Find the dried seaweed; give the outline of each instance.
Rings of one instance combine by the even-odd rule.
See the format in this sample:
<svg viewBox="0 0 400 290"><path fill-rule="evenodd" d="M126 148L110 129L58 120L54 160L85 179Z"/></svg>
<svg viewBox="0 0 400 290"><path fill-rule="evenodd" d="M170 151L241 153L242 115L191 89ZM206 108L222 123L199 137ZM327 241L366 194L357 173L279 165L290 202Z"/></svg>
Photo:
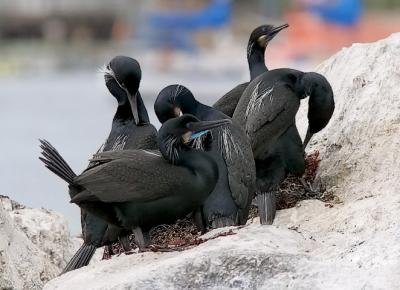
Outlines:
<svg viewBox="0 0 400 290"><path fill-rule="evenodd" d="M170 247L179 246L183 246L190 243L194 240L198 238L201 234L197 228L191 220L187 218L179 220L175 223L170 225L160 225L152 229L150 233L151 241L152 245L159 246Z"/></svg>
<svg viewBox="0 0 400 290"><path fill-rule="evenodd" d="M299 176L288 175L279 188L277 192L277 210L295 207L298 202L309 199L317 199L326 202L330 202L336 199L332 193L326 192L324 187L320 184L316 185L314 182L316 178L317 171L321 160L319 156L319 151L315 151L308 155L305 160L305 172L303 176L303 179L307 185L311 190L306 190ZM256 206L252 205L250 209L249 218L254 218L258 217L258 211Z"/></svg>
<svg viewBox="0 0 400 290"><path fill-rule="evenodd" d="M169 225L160 225L154 228L150 232L150 241L149 251L160 252L181 251L198 245L208 240L223 236L235 234L231 230L227 232L223 232L209 239L200 239L201 233L190 218L179 219L176 223ZM277 209L285 209L293 207L301 200L310 199L317 199L327 202L334 200L334 195L327 193L320 185L316 190L314 187L312 192L306 190L299 177L290 175L282 182L277 194ZM306 169L303 178L310 188L312 187L319 166L320 160L318 151L315 151L306 157L305 162ZM108 253L106 246L105 257L110 257L114 254L118 254L123 252L122 248L119 243L115 243L112 247L112 253ZM250 219L258 217L257 206L251 205L249 216ZM134 242L134 237L132 234L129 238L132 249L137 248Z"/></svg>
<svg viewBox="0 0 400 290"><path fill-rule="evenodd" d="M164 224L153 228L150 232L150 244L146 251L161 252L182 251L193 247L218 237L236 234L231 230L223 232L209 238L201 238L202 233L197 228L190 218L178 220L176 223L170 225ZM103 259L108 259L117 254L118 255L124 252L119 242L112 245L112 252L110 253L108 247L105 247ZM134 241L134 236L133 234L129 236L130 244L132 249L138 249Z"/></svg>

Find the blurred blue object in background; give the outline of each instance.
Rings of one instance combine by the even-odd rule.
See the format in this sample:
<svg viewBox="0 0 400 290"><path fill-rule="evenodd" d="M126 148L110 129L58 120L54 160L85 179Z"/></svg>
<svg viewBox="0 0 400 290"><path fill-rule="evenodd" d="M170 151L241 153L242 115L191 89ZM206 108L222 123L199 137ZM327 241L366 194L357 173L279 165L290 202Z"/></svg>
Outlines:
<svg viewBox="0 0 400 290"><path fill-rule="evenodd" d="M215 29L227 26L231 20L231 15L232 7L231 0L212 0L207 6L202 9L193 11L181 10L171 11L155 11L149 14L148 23L151 34L151 46L158 46L170 48L181 49L189 51L194 51L196 47L192 39L193 32L204 29ZM157 38L153 36L157 34Z"/></svg>
<svg viewBox="0 0 400 290"><path fill-rule="evenodd" d="M231 0L212 0L207 6L200 10L194 11L186 11L184 10L168 12L163 11L153 12L149 15L149 20L150 26L154 29L178 29L195 30L207 28L216 28L227 25L231 18Z"/></svg>
<svg viewBox="0 0 400 290"><path fill-rule="evenodd" d="M336 0L332 1L323 1L323 3L313 4L309 5L309 10L323 19L324 21L344 26L352 26L358 23L360 19L362 12L362 0Z"/></svg>

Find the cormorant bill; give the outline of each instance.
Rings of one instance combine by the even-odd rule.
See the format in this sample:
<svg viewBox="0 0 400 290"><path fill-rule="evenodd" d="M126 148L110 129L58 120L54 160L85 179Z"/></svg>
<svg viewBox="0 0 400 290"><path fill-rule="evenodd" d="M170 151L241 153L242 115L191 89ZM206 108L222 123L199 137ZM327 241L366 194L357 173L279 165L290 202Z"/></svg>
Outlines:
<svg viewBox="0 0 400 290"><path fill-rule="evenodd" d="M219 173L219 179L215 188L200 209L194 214L196 224L203 230L207 227L213 228L241 224L245 224L247 220L249 207L254 193L255 177L255 166L250 143L244 131L237 125L233 123L222 128L217 128L211 131L214 141L207 153L217 162ZM197 101L192 94L186 87L179 85L172 85L165 88L159 93L154 106L155 112L160 122L163 123L170 119L181 114L192 114L201 120L231 119L221 112L211 107L205 105Z"/></svg>
<svg viewBox="0 0 400 290"><path fill-rule="evenodd" d="M115 97L118 102L117 110L113 120L111 132L101 151L129 149L157 149L157 131L151 123L144 103L138 90L140 82L141 70L137 61L127 56L118 56L113 58L104 70L105 83L111 94Z"/></svg>
<svg viewBox="0 0 400 290"><path fill-rule="evenodd" d="M113 151L98 153L94 157L96 164L77 177L73 171L53 146L46 141L41 140L42 156L38 158L45 163L46 167L69 184L71 201L87 211L96 215L110 223L124 229L131 229L140 248L145 247L141 229L148 230L158 224L171 223L193 211L201 205L214 188L218 178L218 169L214 160L201 150L191 148L188 144L192 138L199 138L210 129L230 124L231 120L206 121L202 122L192 115L184 115L167 121L161 128L158 135L159 147L161 154L145 150L129 150Z"/></svg>
<svg viewBox="0 0 400 290"><path fill-rule="evenodd" d="M280 31L289 27L288 23L276 27L269 25L263 25L258 27L253 30L250 36L247 47L247 57L250 74L250 81L251 81L264 72L269 71L265 64L265 51L269 43ZM250 82L246 82L237 86L228 92L215 103L213 107L219 110L228 116L232 117L236 107L242 94Z"/></svg>
<svg viewBox="0 0 400 290"><path fill-rule="evenodd" d="M320 131L327 125L333 114L335 106L334 100L334 96L333 91L330 84L325 77L320 74L316 73L308 73L304 79L304 82L311 85L306 86L311 89L307 93L309 96L308 119L308 127L305 139L304 138L303 146L305 149L313 134L314 134Z"/></svg>
<svg viewBox="0 0 400 290"><path fill-rule="evenodd" d="M129 100L125 90L120 86L116 76L125 76L127 86L133 88L139 87L140 77L140 67L138 63L131 58L123 56L117 56L111 60L104 71L104 75L105 83L111 94L115 97L118 102L118 106L112 124L112 129L104 145L100 148L98 152L128 149L157 149L157 131L150 123L148 115L142 99L139 92L136 93L136 103L140 125L136 125ZM119 240L124 250L129 252L130 248L127 236L131 232L110 224L97 216L85 211L81 208L81 215L82 235L84 240L83 244L60 274L88 265L96 249L103 246L107 246L111 251L111 245ZM95 164L95 162L90 162L89 168ZM138 77L128 77L133 75Z"/></svg>
<svg viewBox="0 0 400 290"><path fill-rule="evenodd" d="M271 192L262 191L257 194L257 199L261 222L263 224L272 223L275 212L275 191L284 173L283 161L279 159L279 154L272 159L274 150L277 150L276 145L279 139L295 122L295 117L300 104L300 100L306 96L306 92L311 90L310 84L304 82L303 78L306 74L299 71L288 69L276 69L262 74L251 82L244 92L233 115L233 119L238 123L243 125L248 136L251 142L259 179L263 176L269 176L270 180L258 180L257 185L263 184L262 189L268 188ZM264 174L262 168L263 164L270 164L271 168L264 169ZM276 176L271 176L271 170ZM269 208L274 212L268 212ZM293 132L297 133L297 129Z"/></svg>

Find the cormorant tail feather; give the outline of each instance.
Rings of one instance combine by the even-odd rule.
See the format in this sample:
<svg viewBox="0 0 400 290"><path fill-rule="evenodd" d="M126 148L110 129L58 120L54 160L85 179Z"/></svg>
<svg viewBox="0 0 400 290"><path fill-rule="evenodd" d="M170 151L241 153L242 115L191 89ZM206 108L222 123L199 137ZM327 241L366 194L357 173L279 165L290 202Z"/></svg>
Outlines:
<svg viewBox="0 0 400 290"><path fill-rule="evenodd" d="M65 273L88 265L95 252L97 248L97 247L93 245L89 245L84 243L78 250L68 263L61 273L60 275L64 274Z"/></svg>
<svg viewBox="0 0 400 290"><path fill-rule="evenodd" d="M259 193L256 197L256 198L258 209L260 219L260 223L264 225L272 225L276 214L276 195L275 191L269 191L271 192L267 192Z"/></svg>
<svg viewBox="0 0 400 290"><path fill-rule="evenodd" d="M41 143L40 147L43 151L41 153L43 157L38 157L45 165L48 169L65 181L69 184L73 184L73 180L76 176L76 175L66 161L62 157L59 153L48 141L39 139L40 143Z"/></svg>

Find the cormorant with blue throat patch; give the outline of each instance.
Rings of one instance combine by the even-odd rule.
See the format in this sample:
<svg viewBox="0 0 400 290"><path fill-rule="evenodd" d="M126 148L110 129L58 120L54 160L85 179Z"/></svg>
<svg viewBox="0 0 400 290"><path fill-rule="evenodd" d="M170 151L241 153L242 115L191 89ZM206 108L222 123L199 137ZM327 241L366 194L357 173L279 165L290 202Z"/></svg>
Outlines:
<svg viewBox="0 0 400 290"><path fill-rule="evenodd" d="M242 225L246 223L248 216L249 207L254 193L255 173L255 166L250 144L245 132L236 124L233 123L224 127L219 127L212 130L211 134L214 140L209 151L207 153L215 159L218 165L219 175L219 179L215 188L195 216L196 224L204 231L205 227L210 227L214 228L241 224ZM186 87L179 85L172 85L163 89L159 94L156 100L154 107L157 116L162 124L169 119L179 115L188 113L194 115L202 121L207 121L223 119L231 119L227 116L214 108L205 105L196 100L193 95Z"/></svg>
<svg viewBox="0 0 400 290"><path fill-rule="evenodd" d="M93 159L97 163L77 177L73 171L53 146L46 141L41 141L42 156L40 160L44 162L46 167L69 184L71 201L90 213L96 215L109 223L124 229L132 229L140 249L144 247L145 243L142 234L142 228L146 231L159 224L172 223L198 208L205 200L214 188L218 179L218 168L216 162L202 150L194 149L188 145L192 139L199 138L209 130L221 126L230 124L231 120L201 121L189 114L166 121L159 130L158 139L160 153L144 150L132 150L110 151L96 154Z"/></svg>

